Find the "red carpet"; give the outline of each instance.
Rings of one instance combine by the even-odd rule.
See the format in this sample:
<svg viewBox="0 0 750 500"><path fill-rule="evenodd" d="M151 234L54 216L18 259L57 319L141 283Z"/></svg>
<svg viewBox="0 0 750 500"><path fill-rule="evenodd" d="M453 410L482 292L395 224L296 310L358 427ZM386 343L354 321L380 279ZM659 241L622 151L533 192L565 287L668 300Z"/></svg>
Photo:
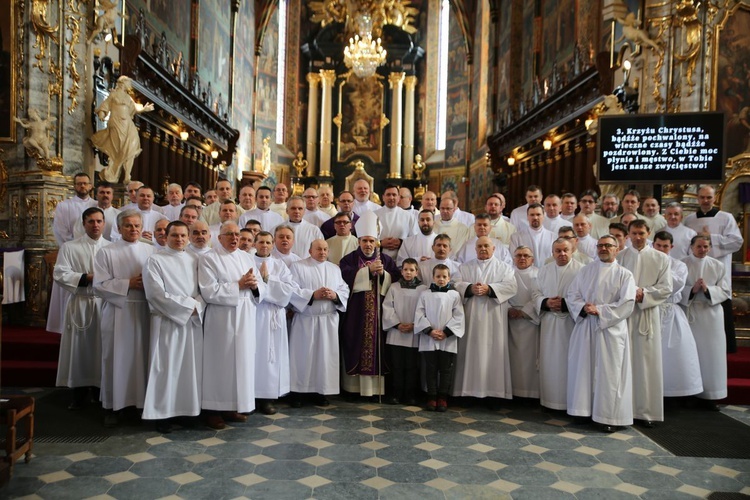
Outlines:
<svg viewBox="0 0 750 500"><path fill-rule="evenodd" d="M60 338L59 334L47 332L42 328L3 325L2 336L2 356L0 362L0 382L3 387L55 387Z"/></svg>
<svg viewBox="0 0 750 500"><path fill-rule="evenodd" d="M750 405L750 347L738 347L738 352L728 355L728 397L721 403L731 404Z"/></svg>
<svg viewBox="0 0 750 500"><path fill-rule="evenodd" d="M60 335L48 332L41 328L4 325L2 333L2 349L0 381L3 387L54 387L55 383L60 340ZM720 402L726 404L750 405L750 347L739 347L737 353L728 355L728 397Z"/></svg>

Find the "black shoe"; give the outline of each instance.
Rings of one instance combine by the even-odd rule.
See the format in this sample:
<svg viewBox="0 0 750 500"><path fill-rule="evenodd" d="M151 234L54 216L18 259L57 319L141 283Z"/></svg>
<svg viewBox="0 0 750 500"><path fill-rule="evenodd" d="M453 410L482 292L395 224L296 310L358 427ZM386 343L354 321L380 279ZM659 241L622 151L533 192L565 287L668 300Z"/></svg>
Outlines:
<svg viewBox="0 0 750 500"><path fill-rule="evenodd" d="M654 426L654 422L649 420L645 420L640 419L636 420L636 421L639 426L646 428L653 428Z"/></svg>
<svg viewBox="0 0 750 500"><path fill-rule="evenodd" d="M156 428L157 432L164 434L168 434L172 432L172 427L168 419L164 419L162 420L158 420L156 423Z"/></svg>
<svg viewBox="0 0 750 500"><path fill-rule="evenodd" d="M589 424L591 420L590 417L576 416L572 416L574 425L584 425Z"/></svg>
<svg viewBox="0 0 750 500"><path fill-rule="evenodd" d="M266 400L259 404L258 410L265 415L273 415L277 413L277 409L274 405L272 401Z"/></svg>
<svg viewBox="0 0 750 500"><path fill-rule="evenodd" d="M325 407L330 405L330 402L325 395L319 395L316 399L316 406L321 406Z"/></svg>

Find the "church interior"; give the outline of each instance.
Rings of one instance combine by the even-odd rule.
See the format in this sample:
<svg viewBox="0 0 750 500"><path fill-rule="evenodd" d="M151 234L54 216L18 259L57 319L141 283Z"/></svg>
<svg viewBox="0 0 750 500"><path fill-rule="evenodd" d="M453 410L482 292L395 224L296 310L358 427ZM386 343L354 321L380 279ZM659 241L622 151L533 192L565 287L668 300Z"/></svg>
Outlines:
<svg viewBox="0 0 750 500"><path fill-rule="evenodd" d="M600 183L597 124L603 116L723 112L723 176L717 183L717 207L734 215L746 242L733 258L733 302L738 345L750 347L750 109L750 0L0 0L0 238L4 252L24 249L22 302L3 306L3 324L21 328L45 326L57 245L52 230L56 206L73 194L73 175L80 171L115 184L115 207L128 203L127 180L138 180L153 188L157 204L167 205L167 185L197 182L207 190L224 178L235 187L286 184L295 196L309 187L331 186L335 197L361 177L370 181L374 202L390 183L410 188L417 208L424 192L456 192L461 210L479 215L493 192L505 195L507 211L525 203L526 186L537 185L545 193L624 193L631 188L666 205L677 201L688 214L697 210L699 183L645 181L633 173L632 182ZM7 494L15 498L214 496L217 487L231 498L402 498L425 494L448 498L633 498L705 497L716 491L750 495L750 456L678 457L633 428L617 439L597 435L519 404L499 415L485 410L425 419L419 411L342 403L329 410L317 409L222 432L189 430L172 440L133 427L115 432L105 444L38 444L30 464L17 463ZM135 153L124 159L110 157L95 136L113 127L115 117L101 107L121 87L134 101ZM722 411L750 426L750 361L744 367L742 398ZM8 357L3 346L3 391Z"/></svg>

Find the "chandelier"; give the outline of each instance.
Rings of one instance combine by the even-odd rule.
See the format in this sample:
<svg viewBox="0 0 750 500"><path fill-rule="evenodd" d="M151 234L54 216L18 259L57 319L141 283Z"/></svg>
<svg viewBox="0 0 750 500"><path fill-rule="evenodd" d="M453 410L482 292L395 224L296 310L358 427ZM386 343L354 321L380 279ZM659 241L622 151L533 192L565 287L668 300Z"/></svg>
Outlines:
<svg viewBox="0 0 750 500"><path fill-rule="evenodd" d="M360 78L368 78L373 76L379 66L386 62L387 51L382 47L380 37L373 41L372 34L372 17L368 14L364 13L356 20L359 27L359 34L349 39L349 44L344 50L344 63L349 68Z"/></svg>

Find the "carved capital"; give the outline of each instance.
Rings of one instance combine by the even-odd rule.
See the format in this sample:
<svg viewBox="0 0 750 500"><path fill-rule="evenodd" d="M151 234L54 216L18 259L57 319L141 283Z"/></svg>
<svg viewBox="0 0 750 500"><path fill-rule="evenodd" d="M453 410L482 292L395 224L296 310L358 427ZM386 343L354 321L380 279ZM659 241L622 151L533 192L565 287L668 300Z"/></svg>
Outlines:
<svg viewBox="0 0 750 500"><path fill-rule="evenodd" d="M389 74L388 77L389 84L389 88L393 89L398 87L399 89L403 85L405 77L405 72L395 72Z"/></svg>
<svg viewBox="0 0 750 500"><path fill-rule="evenodd" d="M320 84L321 79L321 75L316 73L311 72L306 75L306 78L308 82L311 89L316 87L316 86Z"/></svg>
<svg viewBox="0 0 750 500"><path fill-rule="evenodd" d="M418 82L418 78L413 75L409 75L411 76L406 76L404 80L404 85L407 91L414 91L416 87Z"/></svg>
<svg viewBox="0 0 750 500"><path fill-rule="evenodd" d="M336 74L335 70L320 70L320 76L325 87L326 86L332 88L335 82L336 78Z"/></svg>

